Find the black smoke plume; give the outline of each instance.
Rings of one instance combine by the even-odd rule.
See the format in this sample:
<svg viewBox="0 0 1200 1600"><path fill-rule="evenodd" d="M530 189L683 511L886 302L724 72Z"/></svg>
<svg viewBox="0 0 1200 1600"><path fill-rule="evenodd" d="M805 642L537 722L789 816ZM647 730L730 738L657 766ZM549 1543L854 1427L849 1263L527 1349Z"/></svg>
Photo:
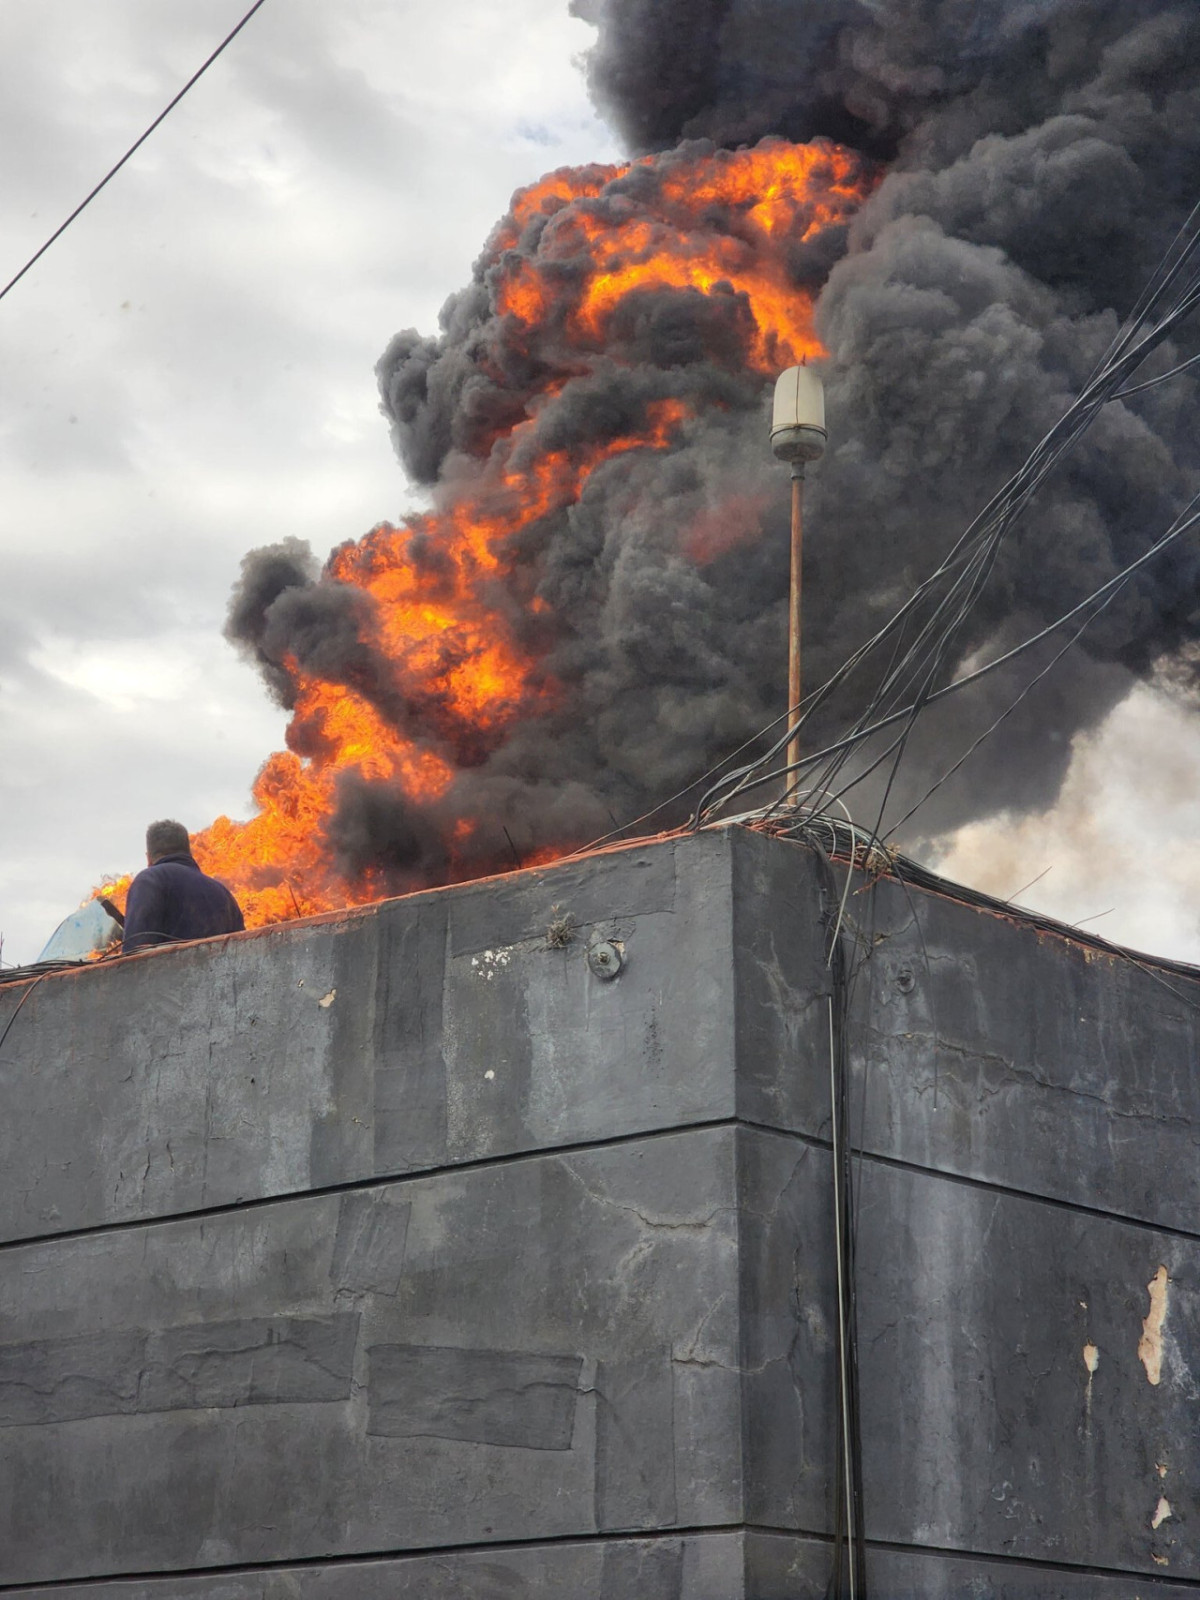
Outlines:
<svg viewBox="0 0 1200 1600"><path fill-rule="evenodd" d="M832 449L811 480L818 669L889 611L1042 436L1092 369L1200 193L1200 12L1160 0L978 0L899 0L884 6L851 0L577 0L575 9L600 25L589 73L595 99L636 150L704 137L729 146L769 135L838 138L888 164L888 175L861 212L819 302ZM1063 611L1143 549L1197 486L1196 379L1186 376L1126 404L1114 404L1027 517L978 613L966 651L1007 644ZM1172 676L1199 622L1196 554L1185 550L1150 570L971 764L924 820L945 826L1002 807L1045 806L1058 792L1073 734L1102 717L1135 677ZM909 772L919 794L925 766L961 752L1034 669L1027 667L927 719ZM1196 347L1165 351L1153 370L1164 370Z"/></svg>
<svg viewBox="0 0 1200 1600"><path fill-rule="evenodd" d="M662 153L604 189L591 206L626 208L699 151L775 138L836 140L862 153L882 178L853 221L792 249L788 266L796 286L817 289L831 447L808 484L806 679L818 683L889 615L1054 422L1088 376L1200 193L1200 11L1161 0L973 0L573 0L600 32L588 68L595 100L635 153ZM681 397L695 413L668 450L616 457L590 473L578 503L515 534L513 564L492 600L529 639L564 698L516 723L499 743L465 753L372 662L355 602L279 547L249 559L230 623L286 700L289 657L353 685L456 762L460 776L426 816L400 796L355 782L331 831L348 868L382 865L398 887L437 855L430 839L462 816L488 819L474 846L485 866L551 843L577 843L663 800L784 708L788 482L766 445L768 380L745 366L747 303L735 293L646 288L621 309L605 348L582 357L552 318L532 332L497 313L495 249L448 304L437 336L399 333L377 367L384 409L404 467L442 503L536 450L576 449L642 425L653 402ZM1148 546L1200 484L1195 378L1187 374L1127 402L1114 402L1040 494L1008 545L966 633L961 658L982 659L1055 617ZM1005 807L1044 807L1058 792L1074 734L1098 721L1135 680L1158 674L1191 692L1200 601L1198 556L1177 547L1127 588L1075 651L917 820L924 834ZM896 799L903 804L969 743L1041 663L1034 661L948 702L924 719ZM508 250L537 256L545 214L508 239ZM1165 345L1150 371L1166 371L1196 345ZM533 425L510 450L505 430L530 417ZM438 562L415 531L413 559Z"/></svg>

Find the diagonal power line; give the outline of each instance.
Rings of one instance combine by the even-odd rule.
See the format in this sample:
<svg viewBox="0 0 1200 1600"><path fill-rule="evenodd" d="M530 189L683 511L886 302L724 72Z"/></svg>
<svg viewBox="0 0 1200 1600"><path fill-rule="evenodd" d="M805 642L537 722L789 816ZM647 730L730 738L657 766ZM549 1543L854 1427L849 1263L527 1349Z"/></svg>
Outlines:
<svg viewBox="0 0 1200 1600"><path fill-rule="evenodd" d="M4 298L29 271L141 147L263 5L266 0L257 0L143 133L36 252L0 290L0 299Z"/></svg>

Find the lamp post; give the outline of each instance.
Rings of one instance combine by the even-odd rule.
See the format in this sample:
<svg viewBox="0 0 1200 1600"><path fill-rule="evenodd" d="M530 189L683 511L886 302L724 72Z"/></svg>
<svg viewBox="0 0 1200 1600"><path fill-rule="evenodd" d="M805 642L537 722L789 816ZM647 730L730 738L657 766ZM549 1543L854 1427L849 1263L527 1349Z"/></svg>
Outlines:
<svg viewBox="0 0 1200 1600"><path fill-rule="evenodd" d="M806 366L795 366L780 374L775 385L771 440L775 456L791 465L791 564L789 612L788 716L792 735L787 744L787 767L793 768L800 760L799 718L802 695L802 671L801 666L803 491L806 464L818 460L825 450L826 436L823 386L819 377Z"/></svg>

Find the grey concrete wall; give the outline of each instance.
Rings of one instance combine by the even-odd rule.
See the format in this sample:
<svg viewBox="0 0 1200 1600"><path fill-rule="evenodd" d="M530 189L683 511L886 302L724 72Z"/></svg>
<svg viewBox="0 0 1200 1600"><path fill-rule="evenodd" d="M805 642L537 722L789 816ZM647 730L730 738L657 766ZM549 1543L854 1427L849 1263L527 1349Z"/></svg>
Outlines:
<svg viewBox="0 0 1200 1600"><path fill-rule="evenodd" d="M29 999L0 1056L0 1091L10 1112L0 1127L0 1241L83 1228L731 1116L819 1138L827 1132L824 1044L828 977L821 960L820 883L813 856L801 847L734 830L627 849L558 868L411 897L351 915L154 954L44 982ZM884 882L848 905L874 956L859 979L854 1040L858 1069L866 1077L864 1145L872 1153L1187 1231L1200 1213L1200 1166L1192 1158L1200 1115L1200 987L943 898ZM616 984L601 983L586 965L589 938L619 937L629 959ZM544 935L556 911L573 916L578 936L564 949L548 949ZM24 992L15 984L0 989L0 1029Z"/></svg>
<svg viewBox="0 0 1200 1600"><path fill-rule="evenodd" d="M9 1114L0 1123L0 1241L181 1213L501 1155L728 1117L733 1112L734 1070L729 840L716 835L681 846L669 842L391 902L357 913L149 954L44 981L30 996L0 1055L0 1092ZM588 941L601 936L618 940L628 958L617 982L605 983L587 965ZM547 929L565 915L576 931L565 948L548 947ZM20 985L0 987L0 1031L21 999Z"/></svg>
<svg viewBox="0 0 1200 1600"><path fill-rule="evenodd" d="M867 1159L859 1175L858 1316L868 1530L875 1541L1156 1576L1165 1572L1200 1583L1200 1442L1196 1428L1200 1353L1200 1241ZM828 1363L829 1258L813 1238L831 1182L827 1152L763 1133L744 1143L740 1173L746 1426L746 1522L809 1531L827 1528L828 1432L834 1397ZM1161 1317L1155 1330L1150 1285L1162 1284Z"/></svg>
<svg viewBox="0 0 1200 1600"><path fill-rule="evenodd" d="M618 1531L741 1522L735 1130L724 1127L564 1154L533 1156L333 1195L296 1198L245 1210L23 1245L0 1255L0 1583Z"/></svg>
<svg viewBox="0 0 1200 1600"><path fill-rule="evenodd" d="M873 1154L1183 1231L1200 1232L1200 1071L1200 982L1035 929L1014 918L883 879L868 890L857 875L847 906L847 930L859 964L851 1033L857 1080L853 1096L865 1119L855 1136ZM826 974L822 964L820 875L807 849L739 832L733 841L735 885L733 916L738 968L738 1112L744 1119L820 1137L828 1131L828 1087L811 1065L827 1056ZM805 1063L799 1071L780 1070L783 1062Z"/></svg>
<svg viewBox="0 0 1200 1600"><path fill-rule="evenodd" d="M339 918L163 952L39 984L0 1053L0 1587L66 1582L107 1600L549 1593L588 1600L816 1600L828 1579L833 1410L825 875L803 847L727 829L390 903ZM851 1034L859 1161L859 1305L870 1567L878 1597L1175 1596L1200 1586L1196 1206L1198 985L887 881L847 898L857 951ZM612 982L588 965L590 940L616 940L625 962ZM545 936L566 915L577 931L564 947ZM0 987L0 1030L23 990Z"/></svg>
<svg viewBox="0 0 1200 1600"><path fill-rule="evenodd" d="M364 1189L10 1248L0 1254L0 1313L8 1341L0 1353L0 1583L638 1530L752 1525L812 1533L827 1528L832 1396L827 1152L785 1135L727 1126L511 1160ZM859 1306L869 1525L873 1539L988 1556L1200 1579L1196 1531L1196 1242L869 1160L862 1167ZM1143 1345L1149 1293L1163 1267L1168 1285L1156 1356Z"/></svg>

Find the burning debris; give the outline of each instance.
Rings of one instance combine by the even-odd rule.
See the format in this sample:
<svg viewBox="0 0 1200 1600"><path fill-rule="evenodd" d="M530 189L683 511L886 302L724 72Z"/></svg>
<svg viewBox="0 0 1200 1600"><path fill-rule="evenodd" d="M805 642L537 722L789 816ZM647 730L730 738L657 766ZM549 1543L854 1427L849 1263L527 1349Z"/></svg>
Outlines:
<svg viewBox="0 0 1200 1600"><path fill-rule="evenodd" d="M301 544L285 539L247 556L228 627L291 714L287 751L271 756L253 786L260 813L246 824L220 819L194 841L198 861L236 891L251 925L545 858L606 831L689 783L784 708L788 508L763 446L772 377L790 363L821 360L830 417L830 451L811 487L806 679L820 682L876 628L1058 416L1095 365L1193 201L1200 131L1200 18L1191 7L1141 0L875 6L767 0L577 0L601 31L590 65L595 96L640 155L623 166L559 171L518 194L435 336L398 334L378 365L383 405L405 468L431 491L432 510L337 548L321 571ZM1108 408L1007 545L950 669L1046 622L1143 548L1197 486L1193 377ZM1181 550L1123 590L1072 664L1026 702L923 826L1053 799L1075 734L1166 661L1183 676L1195 630L1197 555ZM913 752L912 783L961 719L990 721L979 700L925 718ZM984 693L1007 704L1013 683L999 672ZM1163 371L1191 352L1167 344L1156 358Z"/></svg>

